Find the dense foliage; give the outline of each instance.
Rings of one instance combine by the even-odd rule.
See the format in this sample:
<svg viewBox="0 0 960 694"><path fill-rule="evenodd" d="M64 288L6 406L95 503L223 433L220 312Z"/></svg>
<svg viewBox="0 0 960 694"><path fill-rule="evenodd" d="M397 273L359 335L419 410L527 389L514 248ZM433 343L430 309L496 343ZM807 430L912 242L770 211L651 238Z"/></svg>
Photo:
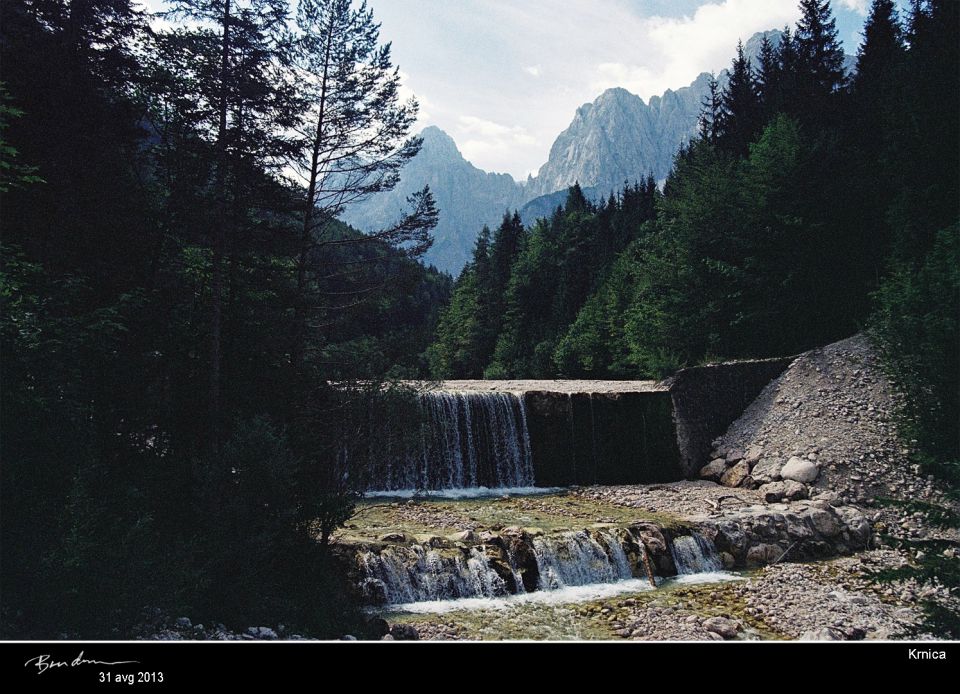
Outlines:
<svg viewBox="0 0 960 694"><path fill-rule="evenodd" d="M571 190L567 205L526 232L511 230L507 252L487 234L481 235L472 263L458 280L430 351L432 371L439 377L660 377L681 366L716 358L761 357L792 354L872 327L894 376L906 393L905 427L921 452L943 461L960 459L958 355L960 185L958 18L960 3L946 0L915 2L904 27L891 0L873 2L852 76L843 75L844 58L828 1L802 0L799 25L785 29L778 45L764 40L756 66L738 49L723 89L715 81L704 104L699 137L680 151L661 194L650 185L629 188L599 207L583 201L579 187ZM486 270L491 258L513 256L508 280Z"/></svg>
<svg viewBox="0 0 960 694"><path fill-rule="evenodd" d="M324 541L348 515L364 480L342 460L344 440L360 447L396 393L379 385L384 377L421 375L427 341L452 280L418 263L437 215L427 190L395 226L364 236L334 219L347 203L395 184L397 171L419 148L419 139L406 137L417 106L397 99L398 77L369 12L346 1L303 0L299 28L291 33L287 3L276 0L177 0L169 22L151 30L147 17L128 0L11 0L2 7L3 89L0 102L0 185L3 213L0 337L2 341L2 624L5 637L127 637L146 607L239 627L281 623L329 637L359 629L341 569ZM327 58L326 78L307 72L318 65L317 49ZM302 169L305 151L312 188L292 177ZM322 108L350 137L317 117ZM348 464L362 470L363 460L355 455Z"/></svg>

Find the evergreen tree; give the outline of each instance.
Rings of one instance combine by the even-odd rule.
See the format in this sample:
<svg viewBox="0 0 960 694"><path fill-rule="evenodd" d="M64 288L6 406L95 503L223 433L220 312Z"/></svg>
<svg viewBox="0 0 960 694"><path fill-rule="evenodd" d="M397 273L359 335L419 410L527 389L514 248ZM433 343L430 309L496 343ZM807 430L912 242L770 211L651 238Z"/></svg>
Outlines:
<svg viewBox="0 0 960 694"><path fill-rule="evenodd" d="M720 145L730 152L742 156L747 156L749 145L762 127L760 95L751 67L749 59L744 56L742 42L738 42L736 58L734 59L728 82L721 95L723 114L723 127L719 139Z"/></svg>
<svg viewBox="0 0 960 694"><path fill-rule="evenodd" d="M756 82L761 105L761 110L765 121L769 121L781 108L781 81L782 73L778 48L769 40L768 35L763 35L756 74Z"/></svg>
<svg viewBox="0 0 960 694"><path fill-rule="evenodd" d="M852 83L854 91L865 93L881 88L896 78L890 71L902 60L904 49L902 29L899 23L896 9L892 0L874 0L863 31L863 41L858 49L856 71Z"/></svg>
<svg viewBox="0 0 960 694"><path fill-rule="evenodd" d="M702 100L698 124L698 131L701 139L713 145L717 145L724 130L725 125L724 120L723 97L716 78L712 75L708 87L708 95Z"/></svg>
<svg viewBox="0 0 960 694"><path fill-rule="evenodd" d="M332 221L348 206L379 192L390 190L397 184L401 167L418 153L422 140L407 137L419 110L415 99L403 104L399 97L400 73L392 64L390 45L379 45L379 28L365 2L355 9L349 0L300 0L297 9L293 61L306 104L297 126L303 136L290 162L306 186L296 270L295 324L291 360L297 367L301 363L309 324L316 321L309 308L317 303L307 290L312 275L315 282L318 256L328 244L383 242L402 248L412 258L423 254L430 246L429 232L437 223L437 213L428 187L410 198L411 210L391 226L355 239L330 238Z"/></svg>
<svg viewBox="0 0 960 694"><path fill-rule="evenodd" d="M843 52L829 0L800 0L801 15L794 37L798 63L797 68L799 96L806 101L804 108L807 113L816 113L821 117L830 115L831 98L845 83Z"/></svg>

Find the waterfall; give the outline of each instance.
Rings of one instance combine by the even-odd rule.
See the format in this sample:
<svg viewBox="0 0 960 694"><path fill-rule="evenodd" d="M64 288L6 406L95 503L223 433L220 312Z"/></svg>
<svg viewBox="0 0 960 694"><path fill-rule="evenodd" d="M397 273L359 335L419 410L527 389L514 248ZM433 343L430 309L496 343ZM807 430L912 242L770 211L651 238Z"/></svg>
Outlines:
<svg viewBox="0 0 960 694"><path fill-rule="evenodd" d="M357 563L363 577L360 587L369 602L394 604L434 600L444 600L469 597L495 597L510 594L507 584L491 566L487 557L477 547L465 552L456 551L452 554L418 545L387 547L379 552L365 551L358 554Z"/></svg>
<svg viewBox="0 0 960 694"><path fill-rule="evenodd" d="M597 583L603 583L632 578L634 573L622 545L623 540L615 536L612 531L598 531L596 537L587 531L564 533L558 536L534 538L533 545L539 571L539 589L546 590Z"/></svg>
<svg viewBox="0 0 960 694"><path fill-rule="evenodd" d="M522 396L510 393L438 392L424 393L419 397L422 419L419 437L402 451L389 453L369 485L369 491L462 489L476 487L500 488L534 486L534 477L526 411Z"/></svg>
<svg viewBox="0 0 960 694"><path fill-rule="evenodd" d="M723 570L723 565L712 542L708 540L698 533L694 532L689 535L674 537L670 543L670 550L678 575L682 575L711 572L718 572Z"/></svg>
<svg viewBox="0 0 960 694"><path fill-rule="evenodd" d="M378 551L364 550L358 553L357 564L360 574L360 586L368 602L394 604L463 598L492 598L525 592L520 568L510 550L496 546L440 549L415 544L386 547ZM536 589L546 591L630 579L644 574L642 569L635 570L636 560L631 560L627 553L640 542L628 529L603 529L566 532L532 539L532 552L539 578Z"/></svg>

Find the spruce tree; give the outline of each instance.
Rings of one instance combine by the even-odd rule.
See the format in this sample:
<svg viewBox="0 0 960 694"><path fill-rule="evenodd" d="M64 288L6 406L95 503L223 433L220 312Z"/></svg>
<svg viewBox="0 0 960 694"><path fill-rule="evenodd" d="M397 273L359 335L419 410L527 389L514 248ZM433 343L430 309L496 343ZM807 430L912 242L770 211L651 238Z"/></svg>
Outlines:
<svg viewBox="0 0 960 694"><path fill-rule="evenodd" d="M698 122L698 131L700 139L717 146L725 126L722 92L715 77L711 76L708 86L708 95L701 101L701 110Z"/></svg>
<svg viewBox="0 0 960 694"><path fill-rule="evenodd" d="M764 121L769 121L781 108L779 94L780 90L781 72L778 48L770 41L768 35L763 35L756 73L756 82L761 104L761 109Z"/></svg>
<svg viewBox="0 0 960 694"><path fill-rule="evenodd" d="M720 143L726 150L739 156L746 156L749 150L749 145L758 133L761 126L760 95L751 67L750 60L744 56L742 41L738 42L736 58L734 59L728 82L722 93L723 127L720 137Z"/></svg>
<svg viewBox="0 0 960 694"><path fill-rule="evenodd" d="M828 0L801 0L800 7L802 15L797 25L794 40L797 52L799 85L801 92L800 96L807 101L805 110L810 113L827 107L830 97L842 87L845 81L844 66L844 54L838 38L835 20Z"/></svg>

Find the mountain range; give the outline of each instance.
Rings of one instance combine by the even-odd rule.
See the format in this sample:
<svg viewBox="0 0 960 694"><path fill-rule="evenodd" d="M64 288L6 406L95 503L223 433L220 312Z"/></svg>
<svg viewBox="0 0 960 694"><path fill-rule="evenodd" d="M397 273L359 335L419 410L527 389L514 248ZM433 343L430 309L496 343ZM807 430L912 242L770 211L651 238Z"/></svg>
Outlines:
<svg viewBox="0 0 960 694"><path fill-rule="evenodd" d="M650 174L658 181L664 180L671 169L676 151L696 133L701 105L709 90L711 74L702 72L690 85L650 98L648 102L622 88L607 89L592 102L579 107L570 125L554 141L548 159L535 176L518 183L510 175L485 172L464 159L452 137L434 125L422 131L423 145L419 154L404 167L400 183L391 191L379 194L350 208L341 219L361 231L382 227L398 217L408 196L428 184L440 210L440 220L434 232L434 244L423 260L456 276L470 259L475 239L484 225L496 227L505 213L518 209L526 225L549 213L564 200L564 190L579 182L588 198L604 199L609 193ZM755 65L764 35L777 45L782 34L776 30L754 34L743 48ZM726 69L716 77L722 87L728 78ZM848 55L848 68L854 60Z"/></svg>

